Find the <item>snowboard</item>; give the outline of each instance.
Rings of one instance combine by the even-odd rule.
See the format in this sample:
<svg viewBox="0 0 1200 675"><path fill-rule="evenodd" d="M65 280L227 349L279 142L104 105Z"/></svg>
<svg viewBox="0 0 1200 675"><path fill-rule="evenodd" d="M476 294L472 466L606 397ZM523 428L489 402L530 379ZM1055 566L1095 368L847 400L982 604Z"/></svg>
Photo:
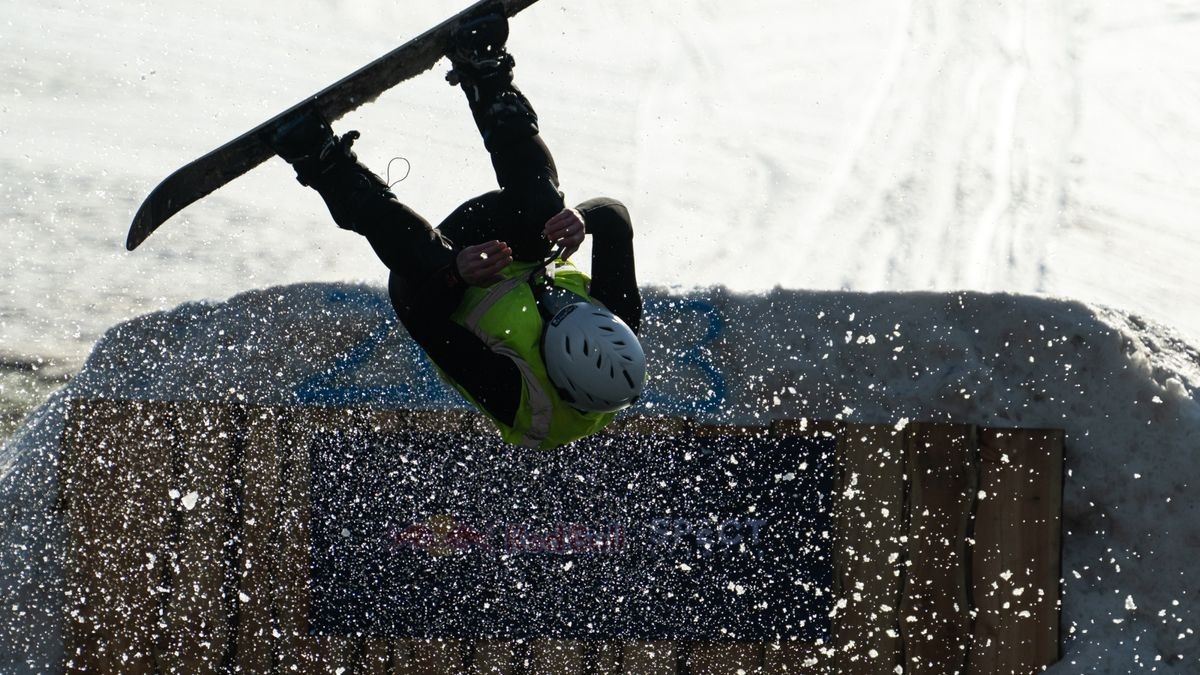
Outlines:
<svg viewBox="0 0 1200 675"><path fill-rule="evenodd" d="M134 250L173 215L264 162L275 154L264 141L279 124L303 107L313 106L331 123L353 110L372 101L395 85L431 69L444 53L452 31L458 23L489 6L501 8L510 18L538 0L480 0L461 12L251 130L177 170L157 185L140 206L133 220L126 241L127 250Z"/></svg>

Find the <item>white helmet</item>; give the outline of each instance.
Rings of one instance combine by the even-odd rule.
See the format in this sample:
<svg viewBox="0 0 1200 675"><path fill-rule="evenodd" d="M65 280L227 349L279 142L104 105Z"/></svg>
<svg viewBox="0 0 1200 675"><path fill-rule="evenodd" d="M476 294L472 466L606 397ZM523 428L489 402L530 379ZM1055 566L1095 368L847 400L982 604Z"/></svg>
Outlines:
<svg viewBox="0 0 1200 675"><path fill-rule="evenodd" d="M614 412L632 404L642 394L646 379L646 363L644 351L637 337L626 323L606 309L587 302L576 302L560 309L548 323L542 343L542 350L549 377L565 401L577 409L593 412Z"/></svg>

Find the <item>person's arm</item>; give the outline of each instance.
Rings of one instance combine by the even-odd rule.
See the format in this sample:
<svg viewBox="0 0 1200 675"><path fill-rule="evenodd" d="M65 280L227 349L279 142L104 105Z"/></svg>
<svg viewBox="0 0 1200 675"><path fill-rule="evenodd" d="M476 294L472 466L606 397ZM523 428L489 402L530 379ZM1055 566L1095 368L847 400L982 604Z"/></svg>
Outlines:
<svg viewBox="0 0 1200 675"><path fill-rule="evenodd" d="M640 329L642 302L636 276L633 243L633 227L628 210L619 201L609 198L595 198L582 203L576 207L587 225L588 232L592 237L592 281L588 292L628 324L637 333Z"/></svg>

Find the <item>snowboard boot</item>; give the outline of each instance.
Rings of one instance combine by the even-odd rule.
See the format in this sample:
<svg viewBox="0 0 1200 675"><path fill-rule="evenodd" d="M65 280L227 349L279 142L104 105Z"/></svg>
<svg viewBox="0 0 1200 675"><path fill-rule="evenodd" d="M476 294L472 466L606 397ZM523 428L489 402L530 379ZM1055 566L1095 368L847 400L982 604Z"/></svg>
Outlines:
<svg viewBox="0 0 1200 675"><path fill-rule="evenodd" d="M356 216L362 205L379 198L395 200L395 196L385 182L359 162L350 147L360 136L358 131L350 131L340 137L334 135L331 127L315 109L306 108L282 124L265 139L267 144L295 170L298 182L317 191L325 202L334 220L339 227L361 233Z"/></svg>
<svg viewBox="0 0 1200 675"><path fill-rule="evenodd" d="M516 140L532 137L538 134L538 118L529 101L513 84L513 71L515 60L505 47L509 32L507 17L499 3L486 6L476 15L465 20L452 31L447 52L453 68L445 77L450 84L460 86L466 95L472 112L487 149L493 152Z"/></svg>

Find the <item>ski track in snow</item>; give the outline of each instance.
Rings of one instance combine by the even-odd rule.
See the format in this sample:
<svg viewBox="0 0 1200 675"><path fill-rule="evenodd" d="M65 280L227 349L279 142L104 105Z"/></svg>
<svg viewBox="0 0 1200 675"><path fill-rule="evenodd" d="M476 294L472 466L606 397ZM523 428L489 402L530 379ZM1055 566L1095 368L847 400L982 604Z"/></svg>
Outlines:
<svg viewBox="0 0 1200 675"><path fill-rule="evenodd" d="M896 60L885 68L885 95L870 115L871 127L853 149L854 167L845 179L835 181L836 203L829 214L818 213L815 236L837 231L838 236L821 242L822 248L838 247L835 259L848 261L841 280L844 288L875 290L890 289L964 288L1032 292L1047 291L1041 274L1063 189L1063 149L1069 130L1068 108L1059 103L1072 89L1071 73L1062 65L1063 35L1045 30L1047 26L1062 27L1061 7L1014 3L997 6L916 1L901 24L908 26ZM1032 87L1030 69L1052 79L1038 91ZM1041 26L1039 34L1030 36L1029 24ZM1003 23L1005 32L996 35L992 27Z"/></svg>

